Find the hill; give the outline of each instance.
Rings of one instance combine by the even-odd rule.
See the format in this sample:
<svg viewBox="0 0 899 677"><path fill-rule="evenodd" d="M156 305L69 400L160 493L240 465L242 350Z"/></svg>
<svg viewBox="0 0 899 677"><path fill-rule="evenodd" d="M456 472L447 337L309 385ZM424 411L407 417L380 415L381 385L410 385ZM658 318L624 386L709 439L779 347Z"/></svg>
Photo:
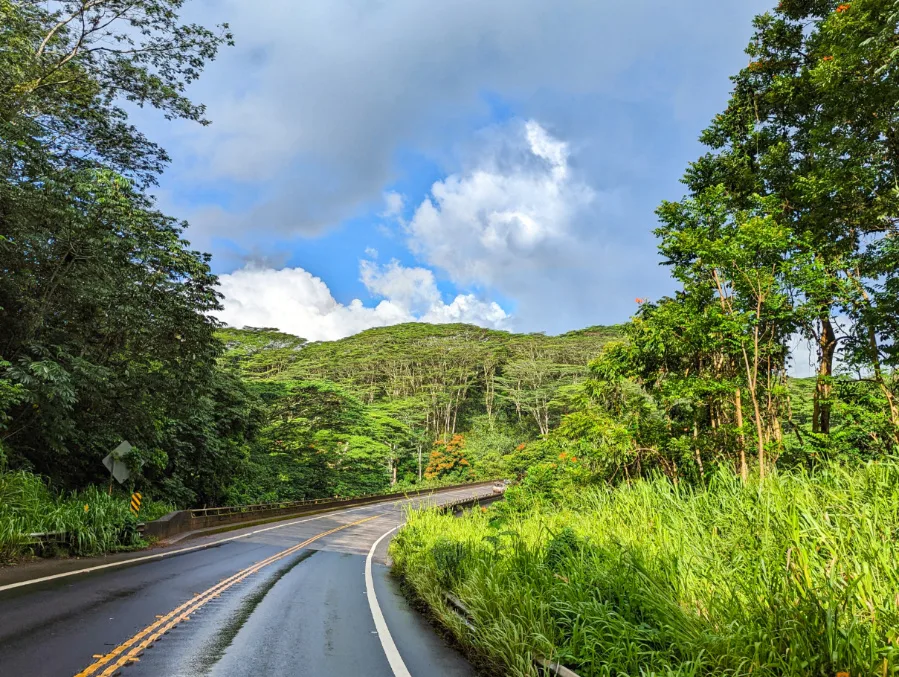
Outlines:
<svg viewBox="0 0 899 677"><path fill-rule="evenodd" d="M559 336L508 333L464 324L434 325L411 323L369 330L338 341L313 342L269 328L222 329L217 333L225 348L221 366L240 375L262 407L260 436L248 460L248 476L237 482L231 494L232 500L262 500L377 491L396 484L464 480L499 473L503 456L557 424L562 411L556 396L586 377L588 362L610 341L623 335L620 327L592 327Z"/></svg>

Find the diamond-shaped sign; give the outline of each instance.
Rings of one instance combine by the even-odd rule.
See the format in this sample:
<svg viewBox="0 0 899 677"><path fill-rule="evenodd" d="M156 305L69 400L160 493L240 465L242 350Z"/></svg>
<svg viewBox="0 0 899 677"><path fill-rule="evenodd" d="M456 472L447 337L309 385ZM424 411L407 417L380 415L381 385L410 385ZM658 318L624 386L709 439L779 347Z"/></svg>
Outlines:
<svg viewBox="0 0 899 677"><path fill-rule="evenodd" d="M104 465L110 472L113 477L121 484L125 482L130 477L130 472L127 466L122 459L132 450L132 446L126 441L124 441L119 445L108 455L102 461Z"/></svg>

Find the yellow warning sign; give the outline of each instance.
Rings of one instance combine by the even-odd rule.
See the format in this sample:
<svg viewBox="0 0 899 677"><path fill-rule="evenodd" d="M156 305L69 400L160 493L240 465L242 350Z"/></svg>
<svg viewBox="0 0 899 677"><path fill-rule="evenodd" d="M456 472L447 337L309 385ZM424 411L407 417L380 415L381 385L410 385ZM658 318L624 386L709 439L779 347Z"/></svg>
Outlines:
<svg viewBox="0 0 899 677"><path fill-rule="evenodd" d="M141 493L136 492L132 494L131 499L130 509L133 514L138 515L141 505Z"/></svg>

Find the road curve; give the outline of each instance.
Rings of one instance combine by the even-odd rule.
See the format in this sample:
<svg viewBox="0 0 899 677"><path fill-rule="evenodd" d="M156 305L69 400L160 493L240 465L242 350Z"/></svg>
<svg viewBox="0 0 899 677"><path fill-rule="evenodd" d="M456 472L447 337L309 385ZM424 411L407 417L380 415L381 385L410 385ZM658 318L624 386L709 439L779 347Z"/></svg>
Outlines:
<svg viewBox="0 0 899 677"><path fill-rule="evenodd" d="M401 677L462 676L475 674L470 665L441 639L404 600L385 565L388 542L403 521L405 505L436 504L486 494L490 488L478 487L352 508L195 539L168 550L165 557L135 562L108 561L116 566L98 569L89 562L85 573L64 572L0 586L0 677L109 677L113 675L178 677L287 675Z"/></svg>

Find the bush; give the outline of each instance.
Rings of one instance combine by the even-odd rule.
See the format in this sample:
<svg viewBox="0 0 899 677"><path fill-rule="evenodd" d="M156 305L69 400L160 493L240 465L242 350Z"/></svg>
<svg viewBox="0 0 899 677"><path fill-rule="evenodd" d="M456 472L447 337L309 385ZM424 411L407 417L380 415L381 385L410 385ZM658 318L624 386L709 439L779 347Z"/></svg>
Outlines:
<svg viewBox="0 0 899 677"><path fill-rule="evenodd" d="M128 497L117 494L110 496L104 490L94 487L66 495L58 495L52 492L40 476L24 472L0 472L0 560L28 554L37 548L29 533L59 533L59 545L75 555L90 555L121 548L137 546L142 543L137 527L138 519L130 512ZM140 519L145 521L157 518L174 509L171 505L144 499Z"/></svg>
<svg viewBox="0 0 899 677"><path fill-rule="evenodd" d="M545 556L545 563L552 571L557 572L560 570L560 565L567 559L581 552L585 545L584 540L577 536L573 529L567 526L557 534L553 536L547 544Z"/></svg>
<svg viewBox="0 0 899 677"><path fill-rule="evenodd" d="M609 489L573 490L555 504L535 499L530 512L506 510L498 520L492 508L456 519L429 511L413 512L390 550L402 574L465 645L503 675L532 675L534 655L558 660L582 675L695 675L770 676L899 675L899 463L871 463L851 470L831 463L812 471L791 471L745 485L724 470L710 477L708 489L676 487L662 477ZM476 631L470 632L441 607L447 570L464 572L453 584L455 592L471 612Z"/></svg>

